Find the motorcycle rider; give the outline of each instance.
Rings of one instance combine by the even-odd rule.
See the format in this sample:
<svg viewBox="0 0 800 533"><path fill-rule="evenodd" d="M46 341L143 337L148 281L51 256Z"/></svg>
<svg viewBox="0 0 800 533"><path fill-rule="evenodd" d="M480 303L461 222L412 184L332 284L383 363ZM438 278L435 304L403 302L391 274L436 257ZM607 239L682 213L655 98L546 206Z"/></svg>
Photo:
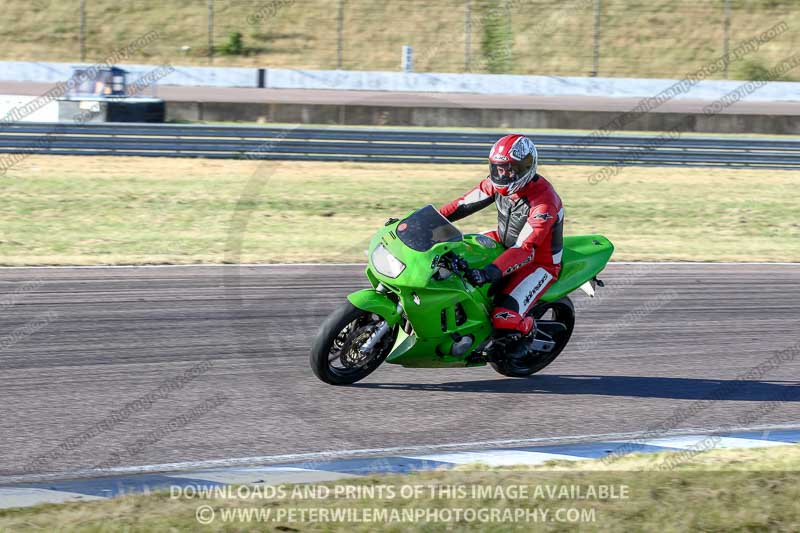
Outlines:
<svg viewBox="0 0 800 533"><path fill-rule="evenodd" d="M469 192L438 209L451 222L461 219L495 203L498 211L498 228L485 234L507 249L491 264L481 269L471 269L466 272L466 279L475 286L497 282L499 288L491 318L493 327L501 334L517 332L527 336L535 326L534 319L525 315L543 293L557 280L561 266L564 209L560 198L550 183L537 173L538 153L532 140L522 134L510 134L499 139L493 146L489 155L490 174ZM525 338L509 353L513 357L523 357L528 351L532 338Z"/></svg>

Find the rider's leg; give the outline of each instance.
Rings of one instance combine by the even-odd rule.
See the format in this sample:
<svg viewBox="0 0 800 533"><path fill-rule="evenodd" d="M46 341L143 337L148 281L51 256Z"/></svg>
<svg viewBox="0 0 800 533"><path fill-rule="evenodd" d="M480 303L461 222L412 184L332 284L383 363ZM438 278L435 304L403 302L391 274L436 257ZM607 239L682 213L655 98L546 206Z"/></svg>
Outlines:
<svg viewBox="0 0 800 533"><path fill-rule="evenodd" d="M534 321L532 317L527 317L526 313L556 280L560 269L560 265L529 264L512 274L507 278L495 300L495 307L492 312L492 326L499 332L511 333L516 331L526 335L534 328Z"/></svg>

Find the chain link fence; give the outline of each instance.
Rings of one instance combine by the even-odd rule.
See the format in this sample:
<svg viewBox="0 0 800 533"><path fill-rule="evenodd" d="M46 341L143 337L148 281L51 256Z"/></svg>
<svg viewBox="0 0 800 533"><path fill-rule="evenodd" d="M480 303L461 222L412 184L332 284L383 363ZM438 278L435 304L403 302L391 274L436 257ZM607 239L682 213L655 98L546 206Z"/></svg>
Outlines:
<svg viewBox="0 0 800 533"><path fill-rule="evenodd" d="M133 36L157 29L162 37L129 62L168 62L175 64L395 71L400 69L403 45L412 46L414 72L459 72L589 76L676 78L730 50L737 43L783 20L793 28L748 61L732 65L718 76L749 80L800 45L800 11L795 0L668 0L661 2L626 0L568 0L564 2L537 0L415 0L376 2L369 0L207 0L139 0L130 3L107 0L5 0L6 15L0 23L1 59L45 61L91 61Z"/></svg>

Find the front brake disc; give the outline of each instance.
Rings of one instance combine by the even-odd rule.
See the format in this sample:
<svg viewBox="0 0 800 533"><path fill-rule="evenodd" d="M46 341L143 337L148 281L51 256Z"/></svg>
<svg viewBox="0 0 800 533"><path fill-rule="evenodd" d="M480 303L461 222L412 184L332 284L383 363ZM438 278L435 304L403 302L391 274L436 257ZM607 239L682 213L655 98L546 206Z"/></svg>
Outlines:
<svg viewBox="0 0 800 533"><path fill-rule="evenodd" d="M363 353L360 348L370 337L374 331L368 326L364 326L355 332L354 337L345 351L341 354L340 359L341 363L347 368L354 368L362 365L368 361L372 355L371 353Z"/></svg>

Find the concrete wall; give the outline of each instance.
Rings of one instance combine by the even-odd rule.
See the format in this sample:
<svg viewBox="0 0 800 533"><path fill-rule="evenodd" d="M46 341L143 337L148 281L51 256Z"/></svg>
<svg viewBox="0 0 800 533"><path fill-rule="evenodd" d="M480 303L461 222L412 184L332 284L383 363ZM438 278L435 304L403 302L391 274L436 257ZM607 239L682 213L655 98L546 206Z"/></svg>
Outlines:
<svg viewBox="0 0 800 533"><path fill-rule="evenodd" d="M266 87L274 88L407 91L414 92L496 94L514 94L538 96L590 96L633 98L647 98L672 89L670 98L714 101L742 86L743 82L721 80L701 81L694 84L670 79L653 79L535 76L475 74L418 73L354 71L318 71L275 69L267 69ZM800 83L788 82L770 82L742 99L748 101L800 101Z"/></svg>
<svg viewBox="0 0 800 533"><path fill-rule="evenodd" d="M59 120L59 115L58 102L54 100L46 103L40 108L27 115L22 116L19 120L26 122L55 122ZM30 102L37 98L27 95L14 95L0 94L0 118L4 118L12 109L23 107Z"/></svg>
<svg viewBox="0 0 800 533"><path fill-rule="evenodd" d="M159 83L181 86L256 87L258 83L271 88L342 89L424 91L434 94L453 92L493 93L498 92L534 95L592 96L649 98L676 84L675 80L633 80L605 78L558 78L554 77L378 72L265 69L260 73L253 68L177 67ZM364 104L357 105L225 103L167 102L167 120L250 121L315 124L422 126L443 127L597 129L605 126L618 116L616 112L586 111L494 109L488 110L450 106L444 101L436 107L394 107ZM710 116L658 112L657 107L654 112L644 113L623 127L628 130L668 130L679 124L688 131L711 133L745 133L800 134L800 116L721 114ZM57 83L70 78L73 65L65 63L0 62L0 79ZM672 96L676 99L714 100L741 86L741 82L727 81L702 81ZM758 87L742 101L800 101L800 83L773 83ZM40 121L57 120L57 107L53 105L25 119ZM151 65L121 65L132 71L132 79L155 68ZM33 98L10 96L5 105L8 110ZM4 108L0 104L0 116L5 116Z"/></svg>
<svg viewBox="0 0 800 533"><path fill-rule="evenodd" d="M258 87L258 70L250 68L200 67L174 67L176 69L158 82L162 84L184 86L237 87ZM73 68L80 67L89 67L91 64L79 63L30 62L0 61L0 80L46 82L56 83L68 80L73 75ZM132 82L141 76L158 68L158 65L122 64L117 66L129 71L128 81Z"/></svg>
<svg viewBox="0 0 800 533"><path fill-rule="evenodd" d="M509 94L551 96L591 96L635 98L652 97L676 85L679 80L504 75L439 73L414 73L367 71L310 70L179 66L172 66L176 69L158 82L163 85L297 89L373 90L443 93ZM67 80L72 74L72 68L79 64L44 62L24 62L0 61L0 80L57 82ZM741 81L711 80L689 85L685 82L671 94L674 99L716 100L741 86ZM800 101L800 82L770 82L743 98L744 101ZM132 80L155 69L158 65L118 65L130 71Z"/></svg>
<svg viewBox="0 0 800 533"><path fill-rule="evenodd" d="M620 115L614 112L565 111L553 110L487 110L470 108L398 107L352 105L273 104L173 102L167 101L167 120L248 121L259 120L272 123L285 123L357 125L420 126L490 128L496 127L525 129L530 128L582 129L589 130L602 128ZM789 134L800 135L800 116L725 114L707 116L700 114L692 115L650 112L641 115L622 129L629 130L665 131L680 125L682 130L702 133Z"/></svg>

